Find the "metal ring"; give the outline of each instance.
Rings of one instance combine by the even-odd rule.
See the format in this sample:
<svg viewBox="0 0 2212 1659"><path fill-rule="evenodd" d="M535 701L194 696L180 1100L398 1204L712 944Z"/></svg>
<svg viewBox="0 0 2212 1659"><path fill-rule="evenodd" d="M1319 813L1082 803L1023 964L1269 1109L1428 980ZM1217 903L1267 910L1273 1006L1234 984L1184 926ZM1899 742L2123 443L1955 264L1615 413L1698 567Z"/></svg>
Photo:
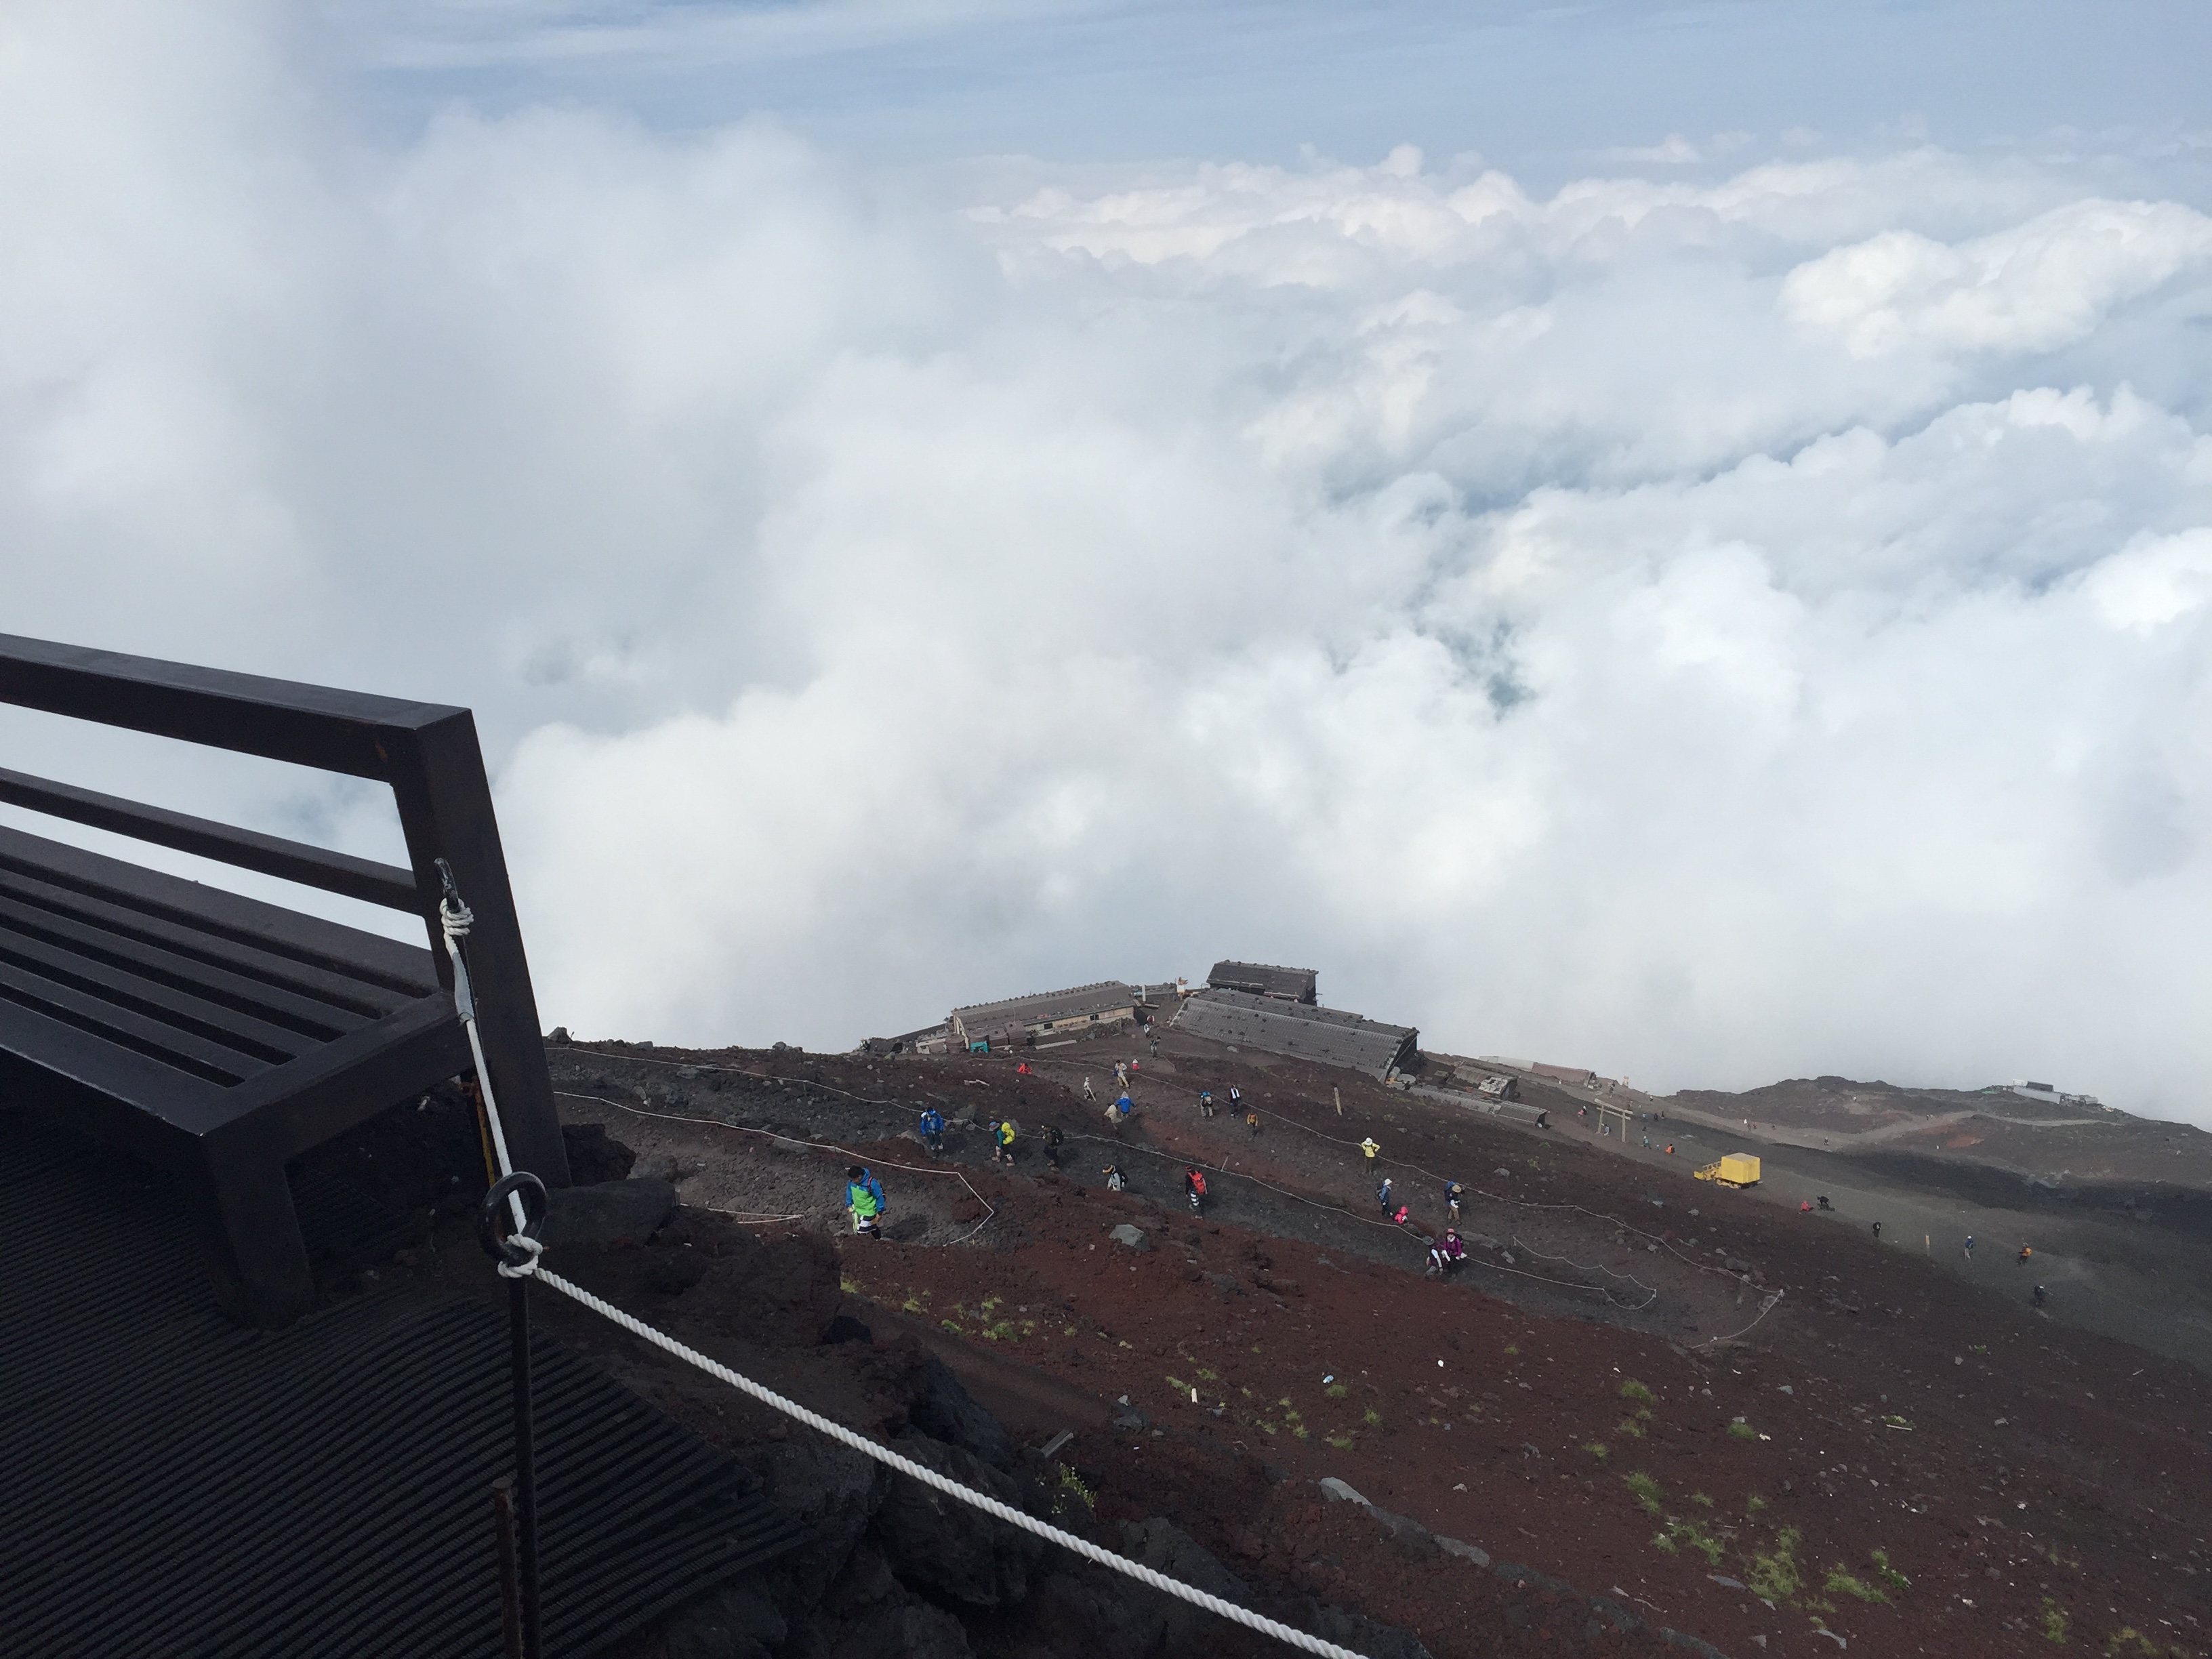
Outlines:
<svg viewBox="0 0 2212 1659"><path fill-rule="evenodd" d="M520 1233L534 1237L533 1229L546 1217L550 1200L544 1182L530 1171L514 1171L494 1185L486 1194L479 1212L479 1241L488 1255L513 1267L523 1266L530 1260L530 1252L508 1243L514 1231L501 1230L511 1212L507 1200L511 1195L520 1194L526 1220ZM533 1214L530 1194L536 1194L536 1207Z"/></svg>

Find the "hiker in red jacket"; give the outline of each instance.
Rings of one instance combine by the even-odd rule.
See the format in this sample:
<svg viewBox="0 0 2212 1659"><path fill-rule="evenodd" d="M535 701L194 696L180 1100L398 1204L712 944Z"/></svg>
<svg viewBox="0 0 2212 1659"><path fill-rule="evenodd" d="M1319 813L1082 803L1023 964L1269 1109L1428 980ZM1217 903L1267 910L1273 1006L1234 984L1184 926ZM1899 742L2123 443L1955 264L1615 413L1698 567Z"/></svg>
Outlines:
<svg viewBox="0 0 2212 1659"><path fill-rule="evenodd" d="M1207 1194L1207 1187L1204 1173L1195 1167L1187 1168L1185 1178L1186 1193L1191 1207L1194 1214L1201 1213L1203 1203Z"/></svg>

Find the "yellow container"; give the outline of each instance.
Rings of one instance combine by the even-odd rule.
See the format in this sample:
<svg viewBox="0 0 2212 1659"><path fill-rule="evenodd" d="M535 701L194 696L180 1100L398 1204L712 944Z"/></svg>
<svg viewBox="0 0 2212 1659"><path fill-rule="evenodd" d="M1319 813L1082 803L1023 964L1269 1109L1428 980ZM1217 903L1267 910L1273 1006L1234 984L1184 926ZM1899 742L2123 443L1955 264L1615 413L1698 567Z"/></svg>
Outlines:
<svg viewBox="0 0 2212 1659"><path fill-rule="evenodd" d="M1695 1171L1697 1178L1741 1188L1759 1183L1761 1171L1760 1160L1757 1156L1729 1153L1715 1164L1705 1166Z"/></svg>

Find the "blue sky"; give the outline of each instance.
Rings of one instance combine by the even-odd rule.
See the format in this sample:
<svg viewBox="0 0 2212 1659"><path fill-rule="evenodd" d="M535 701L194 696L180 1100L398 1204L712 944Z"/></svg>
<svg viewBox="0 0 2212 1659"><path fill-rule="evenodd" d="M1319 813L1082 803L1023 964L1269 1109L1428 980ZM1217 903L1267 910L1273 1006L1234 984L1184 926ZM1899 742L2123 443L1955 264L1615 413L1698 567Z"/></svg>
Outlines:
<svg viewBox="0 0 2212 1659"><path fill-rule="evenodd" d="M1713 3L1222 4L1025 4L975 3L346 8L331 13L386 117L405 120L451 97L490 111L559 99L617 105L659 128L704 127L766 111L815 140L875 161L933 161L1009 153L1065 162L1199 158L1292 161L1308 144L1332 157L1364 161L1410 142L1439 160L1472 149L1538 187L1580 173L1601 152L1731 133L1766 144L1793 131L1807 143L1849 150L1912 137L1963 149L2052 149L2094 137L2173 162L2169 147L2208 122L2202 64L2212 60L2212 14L2201 5L2128 0L2094 6L2036 1L1714 0ZM2172 167L2197 191L2201 167Z"/></svg>

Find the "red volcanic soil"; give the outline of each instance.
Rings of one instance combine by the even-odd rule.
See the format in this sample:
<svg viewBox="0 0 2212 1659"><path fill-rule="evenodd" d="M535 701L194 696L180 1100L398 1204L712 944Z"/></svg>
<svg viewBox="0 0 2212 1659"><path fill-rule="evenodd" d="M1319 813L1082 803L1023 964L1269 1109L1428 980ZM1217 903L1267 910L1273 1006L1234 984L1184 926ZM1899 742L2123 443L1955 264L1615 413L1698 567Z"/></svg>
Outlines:
<svg viewBox="0 0 2212 1659"><path fill-rule="evenodd" d="M813 1230L839 1224L824 1193L849 1152L965 1177L892 1175L892 1238L840 1241L848 1304L878 1334L925 1334L992 1408L1031 1439L1073 1428L1067 1461L1110 1519L1166 1514L1255 1584L1302 1590L1411 1630L1437 1656L1646 1650L1655 1633L1617 1634L1593 1598L1728 1653L2008 1655L2048 1651L2197 1655L2205 1651L2209 1392L2188 1367L2047 1320L1937 1270L1922 1254L1602 1154L1574 1133L1527 1132L1334 1072L1183 1047L1145 1058L1139 1115L1116 1151L1078 1092L1082 1075L1111 1078L1103 1042L1025 1078L1007 1060L868 1060L780 1055L554 1050L564 1113L602 1121L727 1208L805 1213ZM1492 1241L1451 1283L1423 1278L1419 1243L1376 1218L1367 1174L1348 1144L1373 1133L1423 1231L1442 1224L1437 1176L1478 1188L1463 1225ZM920 1100L1013 1114L1024 1130L1013 1170L983 1162L981 1133L955 1130L940 1164L897 1133ZM1492 1559L1488 1570L1320 1493L1323 1476ZM1190 1109L1197 1087L1238 1082L1265 1109L1261 1134ZM1194 1218L1179 1194L1184 1159L1214 1169L1208 1214ZM1069 1136L1062 1173L1045 1169L1035 1132L1050 1121ZM1136 1192L1109 1194L1095 1172L1110 1157L1135 1176ZM1124 1222L1141 1228L1149 1249L1109 1237Z"/></svg>

